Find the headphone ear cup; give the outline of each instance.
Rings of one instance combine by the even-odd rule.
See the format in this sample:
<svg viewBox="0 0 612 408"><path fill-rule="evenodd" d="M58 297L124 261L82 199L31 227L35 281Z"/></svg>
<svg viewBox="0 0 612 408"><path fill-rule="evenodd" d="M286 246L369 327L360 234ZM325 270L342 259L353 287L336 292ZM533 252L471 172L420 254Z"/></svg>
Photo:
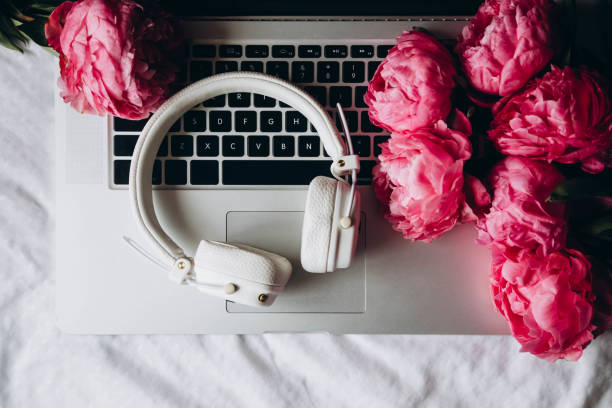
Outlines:
<svg viewBox="0 0 612 408"><path fill-rule="evenodd" d="M301 262L302 266L306 271L314 273L323 273L327 272L327 268L329 248L334 219L334 210L336 190L338 181L329 177L317 176L310 182L306 200L302 230L301 249Z"/></svg>

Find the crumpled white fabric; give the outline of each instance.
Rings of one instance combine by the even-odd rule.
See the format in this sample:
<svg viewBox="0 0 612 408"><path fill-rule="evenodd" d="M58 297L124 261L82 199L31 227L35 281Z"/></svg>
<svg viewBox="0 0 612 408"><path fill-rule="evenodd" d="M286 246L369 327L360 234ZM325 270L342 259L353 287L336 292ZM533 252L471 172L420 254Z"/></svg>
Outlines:
<svg viewBox="0 0 612 408"><path fill-rule="evenodd" d="M0 48L0 407L281 407L389 407L396 406L467 407L484 406L507 407L612 407L612 332L595 340L578 363L560 362L552 364L518 352L520 346L509 336L394 336L305 334L229 336L212 335L138 336L78 336L62 334L54 325L54 196L53 67L57 60L39 48L33 48L24 55Z"/></svg>

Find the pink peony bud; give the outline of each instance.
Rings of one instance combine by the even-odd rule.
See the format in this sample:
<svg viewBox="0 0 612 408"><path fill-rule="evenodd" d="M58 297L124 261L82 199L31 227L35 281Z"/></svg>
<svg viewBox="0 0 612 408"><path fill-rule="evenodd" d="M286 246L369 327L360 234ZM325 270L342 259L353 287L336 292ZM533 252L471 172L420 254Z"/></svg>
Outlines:
<svg viewBox="0 0 612 408"><path fill-rule="evenodd" d="M456 73L452 57L446 48L436 39L430 35L417 31L407 31L398 37L396 46L389 51L388 55L378 68L368 87L364 100L369 107L370 120L375 124L393 133L401 133L421 127L433 126L438 120L444 120L451 111L451 93L454 87L453 77Z"/></svg>
<svg viewBox="0 0 612 408"><path fill-rule="evenodd" d="M567 234L567 225L564 218L565 204L561 202L545 202L548 197L563 178L554 166L543 161L537 161L519 157L508 157L495 166L490 176L493 193L493 199L490 211L478 221L478 242L483 245L500 244L510 251L521 249L534 250L544 255L564 248Z"/></svg>
<svg viewBox="0 0 612 408"><path fill-rule="evenodd" d="M493 245L493 265L490 279L492 294L495 306L507 320L514 336L522 346L521 351L528 352L549 361L564 359L575 361L581 357L583 350L594 337L593 332L596 328L591 322L593 315L593 300L590 263L581 252L569 249L551 253L545 256L526 251L518 251L514 257L508 257L507 252Z"/></svg>
<svg viewBox="0 0 612 408"><path fill-rule="evenodd" d="M79 112L103 115L107 113L129 119L144 119L163 102L170 92L169 86L175 81L178 68L174 60L182 40L177 33L177 20L159 10L156 6L144 7L131 0L83 0L75 2L65 2L55 9L44 29L49 43L60 55L61 75L59 85L63 99Z"/></svg>
<svg viewBox="0 0 612 408"><path fill-rule="evenodd" d="M464 70L471 84L479 91L490 94L506 96L521 88L537 73L544 68L554 55L554 33L556 13L552 2L548 0L486 0L480 7L476 15L464 29L458 39L456 50Z"/></svg>
<svg viewBox="0 0 612 408"><path fill-rule="evenodd" d="M561 69L553 67L551 72L536 80L523 90L495 108L495 115L488 136L503 154L528 157L536 159L566 163L582 163L584 170L594 173L601 171L612 164L609 153L612 143L612 105L609 94L601 79L597 74L580 69L565 68Z"/></svg>

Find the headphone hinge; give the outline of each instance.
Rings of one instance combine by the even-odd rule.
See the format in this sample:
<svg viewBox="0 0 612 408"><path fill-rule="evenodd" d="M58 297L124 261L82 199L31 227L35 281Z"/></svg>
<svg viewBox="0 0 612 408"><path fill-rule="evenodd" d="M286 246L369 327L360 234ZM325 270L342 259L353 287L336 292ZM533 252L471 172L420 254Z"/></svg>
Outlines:
<svg viewBox="0 0 612 408"><path fill-rule="evenodd" d="M360 169L360 164L358 155L345 155L340 157L332 163L331 170L332 174L337 177L341 177L352 173L353 169L358 173Z"/></svg>

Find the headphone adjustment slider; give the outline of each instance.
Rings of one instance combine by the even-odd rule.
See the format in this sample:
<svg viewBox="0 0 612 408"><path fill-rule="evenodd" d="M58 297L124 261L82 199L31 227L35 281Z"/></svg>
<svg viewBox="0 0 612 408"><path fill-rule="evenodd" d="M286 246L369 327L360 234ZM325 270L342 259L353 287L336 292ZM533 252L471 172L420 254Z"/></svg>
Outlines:
<svg viewBox="0 0 612 408"><path fill-rule="evenodd" d="M189 259L185 258L178 258L174 263L168 274L170 280L176 283L181 284L185 284L189 275L190 275L192 268L192 263Z"/></svg>

